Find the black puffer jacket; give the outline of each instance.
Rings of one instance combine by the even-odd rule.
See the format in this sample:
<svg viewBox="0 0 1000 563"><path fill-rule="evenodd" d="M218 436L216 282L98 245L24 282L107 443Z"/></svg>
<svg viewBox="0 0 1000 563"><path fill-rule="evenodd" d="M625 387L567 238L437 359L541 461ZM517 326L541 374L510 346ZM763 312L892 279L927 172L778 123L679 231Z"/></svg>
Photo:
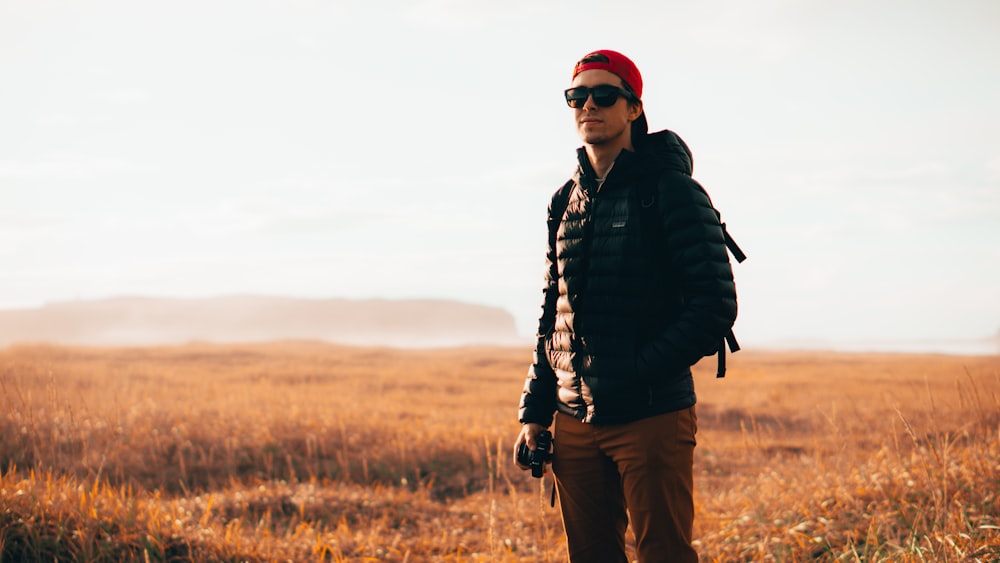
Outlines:
<svg viewBox="0 0 1000 563"><path fill-rule="evenodd" d="M623 151L600 188L583 147L578 150L579 169L564 189L571 189L563 216L550 218L544 296L535 358L524 387L519 412L520 421L549 425L556 409L588 423L621 423L686 408L696 403L691 367L702 357L716 352L737 316L735 285L720 221L705 191L691 177L691 154L684 142L669 130L649 135L635 152ZM658 218L657 225L641 225L643 218ZM643 213L642 205L656 206Z"/></svg>

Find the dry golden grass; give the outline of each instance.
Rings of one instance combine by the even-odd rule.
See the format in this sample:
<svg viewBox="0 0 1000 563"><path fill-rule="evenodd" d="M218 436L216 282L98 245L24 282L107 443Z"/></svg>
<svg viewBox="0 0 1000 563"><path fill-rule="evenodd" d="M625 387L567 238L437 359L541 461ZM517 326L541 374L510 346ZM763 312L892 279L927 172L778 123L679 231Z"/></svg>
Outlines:
<svg viewBox="0 0 1000 563"><path fill-rule="evenodd" d="M0 349L0 561L442 561L537 562L566 560L557 510L547 507L549 479L542 483L511 467L510 445L517 432L516 405L530 353L523 349L489 348L419 351L339 347L313 343L277 343L265 345L102 349L28 346ZM697 370L699 428L696 467L697 540L703 561L1000 561L1000 357L972 357L742 352L732 359L728 378L715 380L710 359Z"/></svg>

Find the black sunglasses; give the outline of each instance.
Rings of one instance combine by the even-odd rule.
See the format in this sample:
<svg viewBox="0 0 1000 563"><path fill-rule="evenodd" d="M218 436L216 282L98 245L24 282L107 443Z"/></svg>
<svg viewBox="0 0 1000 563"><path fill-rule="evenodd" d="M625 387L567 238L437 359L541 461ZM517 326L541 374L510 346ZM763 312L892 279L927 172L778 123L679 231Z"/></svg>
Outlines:
<svg viewBox="0 0 1000 563"><path fill-rule="evenodd" d="M638 101L632 93L622 87L604 84L592 87L581 86L568 89L564 92L567 104L572 108L582 108L586 103L588 97L593 96L594 103L600 107L609 107L615 105L620 95L630 101Z"/></svg>

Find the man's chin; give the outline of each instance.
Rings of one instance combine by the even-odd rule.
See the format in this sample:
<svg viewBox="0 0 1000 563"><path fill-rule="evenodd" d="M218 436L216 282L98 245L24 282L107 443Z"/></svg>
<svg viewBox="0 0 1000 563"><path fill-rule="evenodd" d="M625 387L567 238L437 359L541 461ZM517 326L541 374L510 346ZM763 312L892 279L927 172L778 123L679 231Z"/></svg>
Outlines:
<svg viewBox="0 0 1000 563"><path fill-rule="evenodd" d="M591 145L600 145L606 143L608 140L607 136L602 134L586 133L581 133L580 136L581 140L586 144Z"/></svg>

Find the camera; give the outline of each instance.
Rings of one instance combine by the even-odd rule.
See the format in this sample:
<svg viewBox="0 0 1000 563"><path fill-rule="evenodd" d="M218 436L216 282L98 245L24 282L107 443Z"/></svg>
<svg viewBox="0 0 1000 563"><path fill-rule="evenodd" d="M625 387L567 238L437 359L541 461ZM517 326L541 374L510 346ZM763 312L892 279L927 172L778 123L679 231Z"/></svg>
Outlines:
<svg viewBox="0 0 1000 563"><path fill-rule="evenodd" d="M536 438L536 450L530 450L526 443L521 443L518 448L517 455L517 459L520 464L524 466L530 467L532 476L536 478L541 478L544 473L544 465L551 461L552 456L551 452L552 438L551 433L547 430L543 430Z"/></svg>

